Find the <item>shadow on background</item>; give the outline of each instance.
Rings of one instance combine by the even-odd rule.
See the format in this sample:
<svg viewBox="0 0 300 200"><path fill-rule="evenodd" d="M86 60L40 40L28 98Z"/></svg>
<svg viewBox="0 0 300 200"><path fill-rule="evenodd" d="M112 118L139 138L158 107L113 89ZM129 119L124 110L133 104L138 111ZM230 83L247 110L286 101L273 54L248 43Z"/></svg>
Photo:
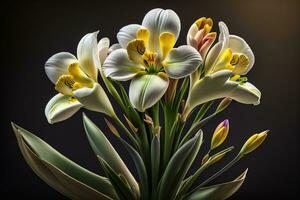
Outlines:
<svg viewBox="0 0 300 200"><path fill-rule="evenodd" d="M13 121L36 134L71 159L92 171L102 173L85 137L80 113L63 123L49 125L44 116L44 108L48 100L56 93L53 86L44 73L44 63L53 54L62 51L76 53L77 44L83 35L100 29L100 37L111 37L112 44L116 42L116 33L122 26L132 23L141 23L144 14L149 10L156 7L169 8L175 10L181 19L182 27L180 38L177 45L185 43L185 36L190 25L198 18L202 16L212 17L215 23L214 30L218 31L217 22L221 20L226 22L231 32L245 38L253 50L256 57L255 66L248 75L249 80L259 88L263 94L261 104L257 107L232 103L230 108L207 126L205 130L206 141L208 141L215 126L225 118L229 118L231 127L230 136L225 145L236 145L236 152L244 141L253 133L267 129L271 129L271 134L263 146L254 153L248 156L221 177L218 181L230 180L238 176L245 168L249 168L248 176L244 185L232 199L264 199L268 198L289 199L298 194L299 182L299 78L300 73L299 58L299 18L299 1L262 1L258 0L248 1L194 1L184 0L178 3L170 0L152 1L124 1L120 2L110 1L105 2L99 1L66 2L54 1L31 1L10 3L2 6L1 16L2 34L1 48L2 52L1 65L2 70L1 83L1 100L2 104L1 119L1 184L1 195L7 195L11 198L19 196L31 198L64 199L61 195L42 182L29 168L22 157L11 129L9 122ZM106 132L103 115L84 111ZM132 170L132 162L117 142L113 142L123 157L125 161L129 162ZM221 163L218 167L225 165Z"/></svg>

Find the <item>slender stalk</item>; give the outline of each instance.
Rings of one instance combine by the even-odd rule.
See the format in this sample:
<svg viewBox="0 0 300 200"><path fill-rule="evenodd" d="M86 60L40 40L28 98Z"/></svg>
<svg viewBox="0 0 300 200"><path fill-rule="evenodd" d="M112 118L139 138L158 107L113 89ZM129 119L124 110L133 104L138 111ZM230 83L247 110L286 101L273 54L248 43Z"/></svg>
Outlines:
<svg viewBox="0 0 300 200"><path fill-rule="evenodd" d="M194 119L193 123L191 124L194 124L200 121L204 116L212 105L213 103L213 101L209 101L209 102L204 103L201 107L196 116Z"/></svg>
<svg viewBox="0 0 300 200"><path fill-rule="evenodd" d="M160 122L159 124L159 102L155 104L151 109L152 117L154 124L154 128L159 126Z"/></svg>
<svg viewBox="0 0 300 200"><path fill-rule="evenodd" d="M113 117L112 117L118 126L123 130L126 135L131 141L135 146L136 147L139 149L139 143L133 135L122 122L115 114Z"/></svg>
<svg viewBox="0 0 300 200"><path fill-rule="evenodd" d="M210 182L219 176L230 168L244 156L242 154L238 154L236 157L220 170L213 175L209 178L203 182L199 185L184 196L184 197L188 197L190 195L194 192L201 188L203 186Z"/></svg>

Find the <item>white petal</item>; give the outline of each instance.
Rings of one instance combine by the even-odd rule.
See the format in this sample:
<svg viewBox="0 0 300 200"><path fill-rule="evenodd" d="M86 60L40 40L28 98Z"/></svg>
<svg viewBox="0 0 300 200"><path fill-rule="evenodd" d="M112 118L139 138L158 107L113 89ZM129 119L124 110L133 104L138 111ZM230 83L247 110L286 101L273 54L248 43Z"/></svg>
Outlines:
<svg viewBox="0 0 300 200"><path fill-rule="evenodd" d="M239 86L233 91L231 95L230 95L232 99L234 99L240 103L257 105L260 103L261 93L254 85L248 82L245 83L241 85L237 85Z"/></svg>
<svg viewBox="0 0 300 200"><path fill-rule="evenodd" d="M106 58L108 54L110 42L109 38L105 37L106 38L103 38L99 41L97 46L98 50L99 58L102 65L103 63ZM99 65L98 67L100 67Z"/></svg>
<svg viewBox="0 0 300 200"><path fill-rule="evenodd" d="M75 56L67 52L61 52L56 54L55 54L49 58L45 64L45 70L48 77L51 81L52 82L55 84L60 76L69 74L68 71L68 66L73 63L76 62L77 62L77 60Z"/></svg>
<svg viewBox="0 0 300 200"><path fill-rule="evenodd" d="M51 124L62 121L67 119L76 113L82 106L80 102L79 102L75 99L69 99L72 97L64 95L60 94L55 95L47 104L45 110L45 114L48 121Z"/></svg>
<svg viewBox="0 0 300 200"><path fill-rule="evenodd" d="M182 78L193 73L202 62L202 59L200 55L196 49L190 46L184 45L177 48L173 48L170 52L166 59L165 58L164 65L165 65L164 69L169 76L176 79Z"/></svg>
<svg viewBox="0 0 300 200"><path fill-rule="evenodd" d="M190 45L189 43L190 39L190 38L194 38L199 29L198 28L196 24L194 23L193 23L190 28L187 35L187 44Z"/></svg>
<svg viewBox="0 0 300 200"><path fill-rule="evenodd" d="M219 22L219 31L220 29L219 41L223 41L228 40L229 36L229 31L227 26L224 22L220 21L222 22Z"/></svg>
<svg viewBox="0 0 300 200"><path fill-rule="evenodd" d="M118 43L114 43L116 44L111 45L109 49L108 54L112 53L112 51L119 49L121 49L122 48L120 44Z"/></svg>
<svg viewBox="0 0 300 200"><path fill-rule="evenodd" d="M209 73L211 69L212 70L216 63L219 56L222 52L222 51L224 48L224 44L223 42L219 42L215 44L210 50L207 55L205 59L205 69L206 73Z"/></svg>
<svg viewBox="0 0 300 200"><path fill-rule="evenodd" d="M146 109L152 106L157 102L159 101L166 91L168 87L169 83L169 79L167 78L166 74L162 73L156 74L158 75L153 74L139 75L134 78L131 82L129 89L129 97L131 102L135 108L142 112Z"/></svg>
<svg viewBox="0 0 300 200"><path fill-rule="evenodd" d="M129 60L127 52L125 49L118 49L109 54L109 55L106 59L102 67L103 72L106 77L110 77L113 79L121 81L126 81L131 79L139 72L140 72L145 69L144 66L141 65L130 60Z"/></svg>
<svg viewBox="0 0 300 200"><path fill-rule="evenodd" d="M229 42L228 47L231 48L232 52L235 53L240 53L244 54L248 57L249 61L249 64L247 68L243 68L242 70L237 70L235 73L237 74L244 75L248 73L250 71L254 64L254 59L255 61L254 55L251 49L247 43L244 39L238 36L234 35L230 35L229 38Z"/></svg>
<svg viewBox="0 0 300 200"><path fill-rule="evenodd" d="M160 34L163 32L169 32L173 33L175 37L175 41L176 41L179 35L181 26L179 17L178 16L174 11L169 9L165 10L164 10L160 8L156 8L148 12L145 16L142 23L142 26L147 28L150 32L149 46L149 50L155 52L160 52L159 39Z"/></svg>
<svg viewBox="0 0 300 200"><path fill-rule="evenodd" d="M110 116L114 116L114 111L111 104L109 99L102 87L97 83L94 83L93 88L86 88L86 87L78 89L73 92L75 96L78 100L86 109L98 112L104 113Z"/></svg>
<svg viewBox="0 0 300 200"><path fill-rule="evenodd" d="M198 105L216 99L227 97L231 98L241 103L257 105L259 103L260 95L259 90L249 83L242 84L242 85L236 82L228 80L232 74L232 72L228 70L222 70L206 76L200 80L193 86L187 101L187 105L189 105L188 112Z"/></svg>
<svg viewBox="0 0 300 200"><path fill-rule="evenodd" d="M98 53L97 41L97 37L98 31L97 32L86 34L80 41L77 48L77 54L80 66L83 72L84 72L91 78L95 81L97 81L97 78L98 68L100 65L100 61Z"/></svg>
<svg viewBox="0 0 300 200"><path fill-rule="evenodd" d="M142 26L137 24L130 24L120 29L117 35L117 37L118 41L122 48L126 49L127 47L128 42L129 42L134 39L136 39L136 34L139 29L143 27Z"/></svg>

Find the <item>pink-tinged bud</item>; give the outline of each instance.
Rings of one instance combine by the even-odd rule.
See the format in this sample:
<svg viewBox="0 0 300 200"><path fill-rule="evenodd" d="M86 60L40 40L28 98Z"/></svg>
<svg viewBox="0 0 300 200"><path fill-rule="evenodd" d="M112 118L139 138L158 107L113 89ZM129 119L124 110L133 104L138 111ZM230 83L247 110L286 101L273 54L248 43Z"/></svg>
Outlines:
<svg viewBox="0 0 300 200"><path fill-rule="evenodd" d="M197 20L192 25L189 30L187 36L187 44L195 48L199 52L203 59L205 57L209 49L215 40L216 38L216 32L210 33L213 25L213 22L211 18L202 17Z"/></svg>
<svg viewBox="0 0 300 200"><path fill-rule="evenodd" d="M225 120L218 125L214 132L211 142L211 149L214 149L222 144L225 140L228 134L229 130L229 120L227 119Z"/></svg>
<svg viewBox="0 0 300 200"><path fill-rule="evenodd" d="M208 51L214 42L216 38L217 34L214 32L208 34L203 38L202 45L199 49L199 52L203 59L204 58L205 58L208 52Z"/></svg>

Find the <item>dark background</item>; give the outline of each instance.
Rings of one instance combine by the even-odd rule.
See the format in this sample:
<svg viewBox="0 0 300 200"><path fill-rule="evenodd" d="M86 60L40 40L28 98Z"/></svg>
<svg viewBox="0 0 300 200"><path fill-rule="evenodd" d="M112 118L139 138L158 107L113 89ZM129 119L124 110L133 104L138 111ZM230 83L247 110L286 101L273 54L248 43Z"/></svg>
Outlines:
<svg viewBox="0 0 300 200"><path fill-rule="evenodd" d="M105 2L100 1L47 1L34 1L2 3L1 8L1 101L2 105L1 116L0 148L1 156L1 195L7 195L10 199L21 196L30 198L55 199L66 199L36 176L27 165L22 157L10 126L10 120L35 133L65 155L85 167L95 172L102 173L85 137L82 124L80 112L67 121L53 125L48 124L44 115L44 108L49 99L56 93L53 86L44 73L44 63L53 54L62 51L76 53L77 44L83 35L100 29L100 37L106 36L111 38L112 43L116 42L116 33L122 26L132 23L141 23L144 14L149 10L156 7L169 8L175 10L181 19L182 31L177 45L185 43L186 32L194 20L202 16L212 17L215 23L214 30L217 31L217 22L221 20L226 22L231 33L241 36L249 43L256 57L255 66L248 75L249 80L263 92L261 103L258 107L239 104L234 102L229 109L212 121L206 128L206 140L208 141L215 126L226 117L230 119L231 131L225 145L235 144L238 150L244 141L253 133L267 129L272 130L264 145L255 152L249 155L221 177L218 181L232 180L240 174L245 168L249 167L249 172L245 184L231 199L290 199L298 194L299 180L299 74L299 11L300 7L298 1L264 1L260 0L246 1L193 1L183 0L178 3L170 0L152 1L109 1ZM105 130L103 115L85 111L101 128ZM118 143L114 142L125 161L129 162L132 170L132 163ZM220 163L217 167L221 167L224 163Z"/></svg>

